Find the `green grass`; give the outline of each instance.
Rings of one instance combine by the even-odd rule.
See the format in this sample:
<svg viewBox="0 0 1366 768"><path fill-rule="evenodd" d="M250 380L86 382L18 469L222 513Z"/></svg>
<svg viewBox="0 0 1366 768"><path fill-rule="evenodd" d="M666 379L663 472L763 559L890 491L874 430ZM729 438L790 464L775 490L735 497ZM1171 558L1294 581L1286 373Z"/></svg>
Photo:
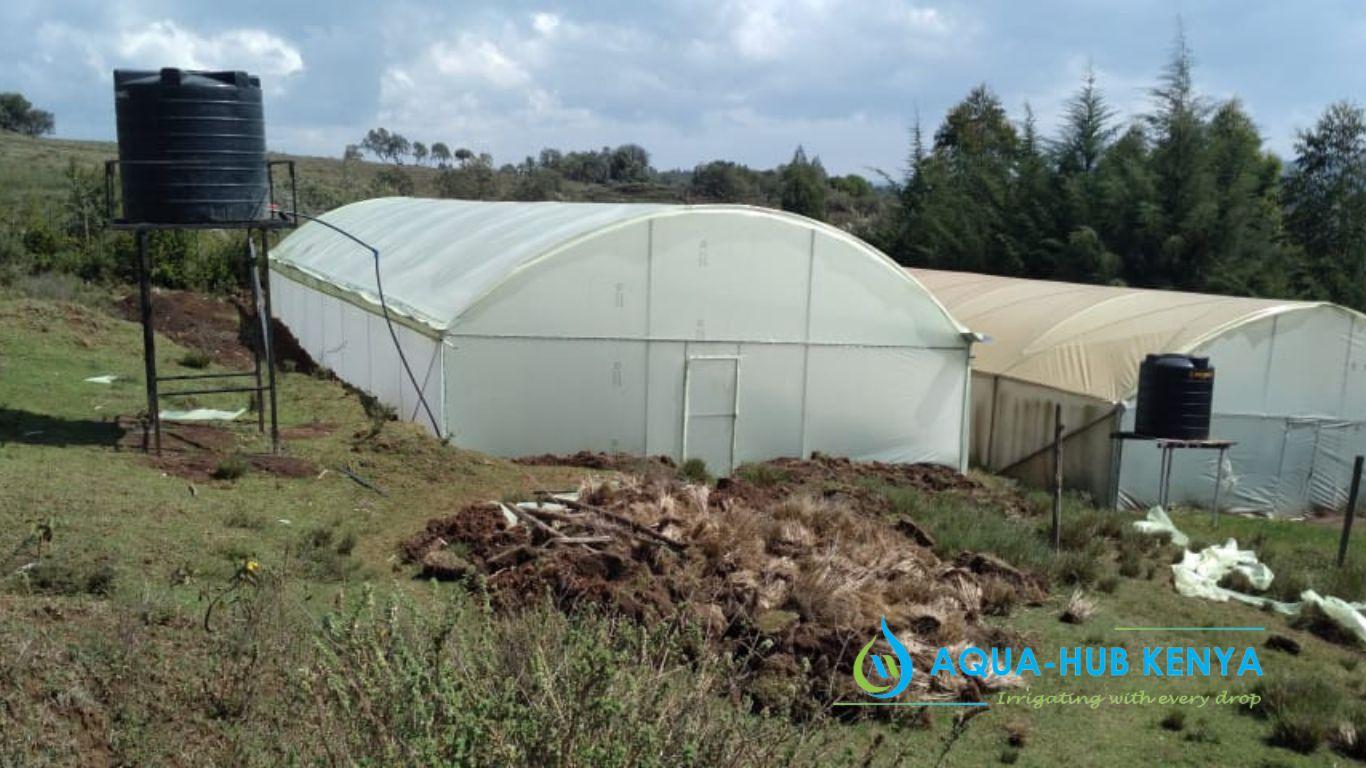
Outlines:
<svg viewBox="0 0 1366 768"><path fill-rule="evenodd" d="M164 473L137 450L117 450L115 417L144 409L138 327L92 309L100 302L64 303L0 296L0 649L0 705L10 718L0 735L0 763L59 764L281 764L292 756L326 760L328 746L377 765L455 755L422 725L442 721L468 745L492 743L533 757L487 752L489 762L553 762L560 744L582 764L622 762L622 744L684 765L751 744L782 747L752 756L751 764L782 764L791 745L793 763L933 766L949 732L952 713L893 713L886 722L796 724L745 715L714 689L703 697L684 693L704 673L725 678L724 659L694 659L695 646L641 641L643 631L598 618L570 621L550 611L499 617L455 586L418 584L393 558L398 541L467 502L572 486L583 470L519 466L427 440L412 426L382 421L377 434L361 400L334 381L286 372L280 389L283 425L325 423L337 427L327 436L287 441L285 450L330 470L320 476L286 479L252 469L234 480L193 482ZM1316 680L1339 694L1341 718L1359 720L1366 689L1361 652L1329 644L1280 617L1243 606L1181 598L1170 587L1170 551L1126 532L1132 515L1094 511L1071 499L1064 513L1064 543L1096 562L1095 615L1082 626L1057 620L1071 587L1059 586L1044 606L1015 606L987 620L1020 636L1047 659L1060 647L1123 646L1135 657L1144 646L1257 645L1267 678ZM944 764L1085 766L1141 760L1154 765L1326 765L1346 761L1323 744L1307 755L1272 744L1277 723L1224 707L1186 708L1181 731L1164 727L1173 705L1098 707L997 704L968 723ZM1066 580L1047 538L1047 521L949 497L878 487L896 513L911 515L934 535L945 559L967 550L995 553L1013 564ZM1203 529L1200 515L1177 514L1177 524L1205 542L1233 535L1246 547L1258 536L1268 561L1316 585L1347 584L1331 567L1337 531L1320 526L1223 517L1217 531ZM1204 694L1251 691L1256 680L1057 677L1030 679L1029 694ZM1261 648L1260 633L1116 632L1119 626L1251 625L1292 636L1304 648L1298 657ZM163 371L183 371L187 350L159 338ZM233 428L244 455L267 448L247 420ZM383 497L330 469L345 465L385 489ZM229 394L181 404L237 408L246 400ZM236 588L246 560L260 561L265 577ZM432 663L433 648L469 649L446 666ZM696 739L670 741L674 723L692 723ZM204 633L205 610L215 599L213 634ZM84 377L119 375L113 385L86 384ZM542 732L559 736L554 750L535 740ZM565 715L591 704L577 721Z"/></svg>

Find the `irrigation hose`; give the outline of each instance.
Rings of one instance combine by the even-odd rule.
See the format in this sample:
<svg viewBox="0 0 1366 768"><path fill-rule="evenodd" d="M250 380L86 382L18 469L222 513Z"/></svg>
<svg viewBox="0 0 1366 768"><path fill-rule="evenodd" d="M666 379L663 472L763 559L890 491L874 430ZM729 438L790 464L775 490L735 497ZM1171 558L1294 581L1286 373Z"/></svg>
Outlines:
<svg viewBox="0 0 1366 768"><path fill-rule="evenodd" d="M303 219L319 224L341 235L372 253L377 293L385 322L403 367L433 428L435 435L441 438L444 434L406 357L393 324L382 284L379 250L343 229L323 219L294 211L279 209L278 213L286 219L291 216L296 220Z"/></svg>

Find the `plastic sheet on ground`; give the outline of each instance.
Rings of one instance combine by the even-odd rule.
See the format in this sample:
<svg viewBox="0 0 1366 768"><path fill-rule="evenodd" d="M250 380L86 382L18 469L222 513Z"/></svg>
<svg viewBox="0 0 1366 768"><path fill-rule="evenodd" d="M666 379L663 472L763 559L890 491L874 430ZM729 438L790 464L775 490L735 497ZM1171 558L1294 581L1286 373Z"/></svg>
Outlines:
<svg viewBox="0 0 1366 768"><path fill-rule="evenodd" d="M1298 615L1306 605L1314 605L1328 617L1366 643L1366 617L1361 612L1366 609L1366 603L1351 603L1336 597L1322 596L1312 590L1305 590L1300 596L1300 602L1282 602L1221 587L1218 582L1231 572L1241 572L1255 590L1263 591L1269 588L1274 578L1272 570L1259 561L1255 551L1239 549L1235 539L1231 538L1222 545L1214 544L1198 552L1185 551L1181 562L1172 565L1175 588L1179 594L1222 602L1232 600L1259 607L1268 607L1282 615ZM1132 523L1134 528L1142 533L1171 535L1173 543L1184 548L1190 539L1176 527L1159 505L1150 509L1146 519Z"/></svg>
<svg viewBox="0 0 1366 768"><path fill-rule="evenodd" d="M112 374L108 374L104 375L94 376L86 378L82 381L89 383L94 383L108 385L113 383L119 376Z"/></svg>
<svg viewBox="0 0 1366 768"><path fill-rule="evenodd" d="M162 410L159 415L162 420L169 421L234 421L246 412L245 408L234 411L229 411L201 408L184 411L176 410Z"/></svg>

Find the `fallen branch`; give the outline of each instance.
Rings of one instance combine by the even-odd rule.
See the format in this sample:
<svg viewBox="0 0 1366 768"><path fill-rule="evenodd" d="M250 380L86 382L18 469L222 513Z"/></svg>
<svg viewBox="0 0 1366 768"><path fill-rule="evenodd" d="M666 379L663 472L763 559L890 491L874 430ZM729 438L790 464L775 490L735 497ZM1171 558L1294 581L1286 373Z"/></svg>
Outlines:
<svg viewBox="0 0 1366 768"><path fill-rule="evenodd" d="M567 499L555 498L555 502L576 510L591 513L624 527L635 533L662 544L677 552L682 552L687 548L684 544L663 535L646 526L631 519L598 507Z"/></svg>

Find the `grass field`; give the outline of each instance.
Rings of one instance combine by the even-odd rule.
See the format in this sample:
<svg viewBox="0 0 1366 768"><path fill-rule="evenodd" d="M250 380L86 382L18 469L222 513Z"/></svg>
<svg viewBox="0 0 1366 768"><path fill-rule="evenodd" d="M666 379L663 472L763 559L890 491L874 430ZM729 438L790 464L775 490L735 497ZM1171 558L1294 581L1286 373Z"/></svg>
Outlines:
<svg viewBox="0 0 1366 768"><path fill-rule="evenodd" d="M1366 734L1366 655L1293 627L1285 618L1242 606L1181 598L1170 586L1170 551L1155 549L1126 563L1123 518L1068 502L1068 560L1059 564L1040 534L1040 521L889 488L877 491L934 533L943 557L965 550L992 551L1015 564L1055 574L1056 585L1047 603L991 620L1019 633L1046 660L1059 648L1124 646L1134 658L1146 646L1256 646L1268 681L1301 681L1284 718L1260 718L1234 705L998 703L968 721L954 741L954 712L898 712L886 721L794 723L742 712L712 690L730 671L724 658L677 656L687 640L663 628L639 628L601 616L566 617L548 608L506 617L486 610L476 588L420 582L396 557L397 544L432 519L477 500L574 486L585 470L519 465L438 444L409 425L375 421L355 394L326 378L286 372L281 385L283 425L302 429L286 451L317 466L317 473L288 478L253 470L233 479L188 479L166 471L138 451L119 448L115 418L144 410L139 328L100 309L109 298L93 288L73 302L0 295L0 649L0 765L408 764L685 765L864 764L930 766L952 740L944 765L1094 766L1112 764L1298 766L1351 764L1325 740L1353 715ZM1185 513L1176 523L1201 542L1233 536L1257 546L1290 584L1362 600L1366 537L1358 537L1349 572L1331 568L1335 528L1225 517L1215 532L1198 513ZM1212 695L1253 691L1257 679L1045 676L1011 692L1032 695ZM1297 716L1323 728L1307 754L1268 743L1277 727L1293 737ZM1073 587L1068 580L1082 581L1096 613L1080 625L1058 620ZM188 351L163 338L158 345L164 371L190 371ZM1118 627L1263 626L1266 632L1124 631ZM247 455L267 447L245 419L236 429L239 450ZM241 408L245 399L229 395L182 402L186 405ZM1301 644L1299 656L1263 647L1273 632ZM339 467L368 478L384 495L352 481ZM202 626L210 603L218 607L212 633ZM107 373L118 377L111 386L83 381ZM260 562L260 575L243 575L246 561Z"/></svg>

